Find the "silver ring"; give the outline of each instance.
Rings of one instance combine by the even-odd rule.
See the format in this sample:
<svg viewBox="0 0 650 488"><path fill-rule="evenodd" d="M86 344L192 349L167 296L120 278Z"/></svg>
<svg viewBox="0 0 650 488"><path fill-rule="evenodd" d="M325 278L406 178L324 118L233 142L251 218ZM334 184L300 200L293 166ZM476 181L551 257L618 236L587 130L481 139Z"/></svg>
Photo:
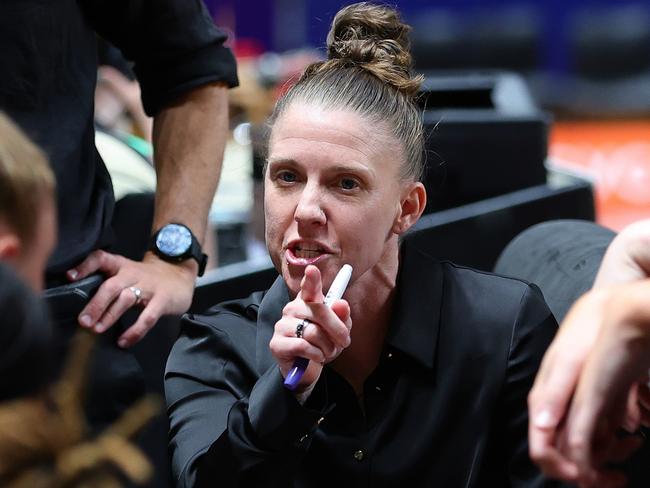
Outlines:
<svg viewBox="0 0 650 488"><path fill-rule="evenodd" d="M142 300L142 290L139 288L132 286L128 288L134 295L136 299L136 300L134 305L138 305Z"/></svg>
<svg viewBox="0 0 650 488"><path fill-rule="evenodd" d="M304 319L297 323L295 334L297 338L302 338L303 336L305 327L310 323L308 319Z"/></svg>

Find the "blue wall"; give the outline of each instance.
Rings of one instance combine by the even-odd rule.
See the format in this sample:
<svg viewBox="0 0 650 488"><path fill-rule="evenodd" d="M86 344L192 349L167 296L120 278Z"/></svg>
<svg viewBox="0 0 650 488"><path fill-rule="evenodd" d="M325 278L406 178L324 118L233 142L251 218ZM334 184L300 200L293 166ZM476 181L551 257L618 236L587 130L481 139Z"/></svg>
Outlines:
<svg viewBox="0 0 650 488"><path fill-rule="evenodd" d="M343 6L354 2L342 0L205 0L213 9L219 5L231 5L236 19L234 28L238 37L254 38L269 50L283 50L309 45L322 48L333 15ZM579 11L604 7L630 5L644 5L650 8L650 0L623 1L599 0L396 0L386 2L396 6L408 21L431 9L442 9L447 10L463 18L481 11L491 11L512 6L529 6L537 15L541 29L543 66L554 71L562 71L568 68L569 62L567 52L568 31L572 17Z"/></svg>

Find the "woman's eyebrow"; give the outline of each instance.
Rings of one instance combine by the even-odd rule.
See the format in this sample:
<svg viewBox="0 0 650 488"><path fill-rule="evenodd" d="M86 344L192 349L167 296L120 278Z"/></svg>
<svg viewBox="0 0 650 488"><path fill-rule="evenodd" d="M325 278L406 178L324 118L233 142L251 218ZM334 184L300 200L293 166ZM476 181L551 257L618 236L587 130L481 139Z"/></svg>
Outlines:
<svg viewBox="0 0 650 488"><path fill-rule="evenodd" d="M297 161L291 158L267 158L266 163L270 166L283 164L292 165L298 165Z"/></svg>
<svg viewBox="0 0 650 488"><path fill-rule="evenodd" d="M375 173L372 168L360 163L339 163L324 169L325 173L362 173L372 177ZM297 161L291 158L279 157L281 158L268 158L266 161L267 167L271 168L275 166L289 166L298 167L301 165Z"/></svg>
<svg viewBox="0 0 650 488"><path fill-rule="evenodd" d="M338 164L328 168L327 169L328 172L337 173L357 173L359 172L368 174L373 176L374 172L370 167L362 164Z"/></svg>

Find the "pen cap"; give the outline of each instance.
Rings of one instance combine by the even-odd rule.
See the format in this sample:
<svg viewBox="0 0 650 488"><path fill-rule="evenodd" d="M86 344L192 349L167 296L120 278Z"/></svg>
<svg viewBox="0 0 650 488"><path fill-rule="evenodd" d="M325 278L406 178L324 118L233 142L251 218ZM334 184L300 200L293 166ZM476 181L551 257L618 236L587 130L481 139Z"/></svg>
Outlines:
<svg viewBox="0 0 650 488"><path fill-rule="evenodd" d="M349 264L345 264L337 274L324 300L324 303L329 306L334 301L340 299L343 295L352 275L353 268Z"/></svg>

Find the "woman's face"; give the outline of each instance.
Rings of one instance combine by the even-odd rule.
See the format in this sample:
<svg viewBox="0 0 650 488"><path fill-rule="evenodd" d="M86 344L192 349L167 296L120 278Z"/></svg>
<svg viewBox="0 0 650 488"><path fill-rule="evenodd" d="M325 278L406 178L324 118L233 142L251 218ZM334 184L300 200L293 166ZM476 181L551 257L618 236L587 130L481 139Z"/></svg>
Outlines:
<svg viewBox="0 0 650 488"><path fill-rule="evenodd" d="M382 127L370 123L354 112L345 110L331 110L295 103L275 123L270 139L268 164L265 176L266 243L275 266L281 273L293 295L298 293L306 265L313 264L320 269L323 279L324 294L343 264L349 264L354 268L353 281L375 267L396 258L396 237L402 230L398 222L402 213L402 200L409 184L400 180L399 173L403 158L400 144Z"/></svg>

